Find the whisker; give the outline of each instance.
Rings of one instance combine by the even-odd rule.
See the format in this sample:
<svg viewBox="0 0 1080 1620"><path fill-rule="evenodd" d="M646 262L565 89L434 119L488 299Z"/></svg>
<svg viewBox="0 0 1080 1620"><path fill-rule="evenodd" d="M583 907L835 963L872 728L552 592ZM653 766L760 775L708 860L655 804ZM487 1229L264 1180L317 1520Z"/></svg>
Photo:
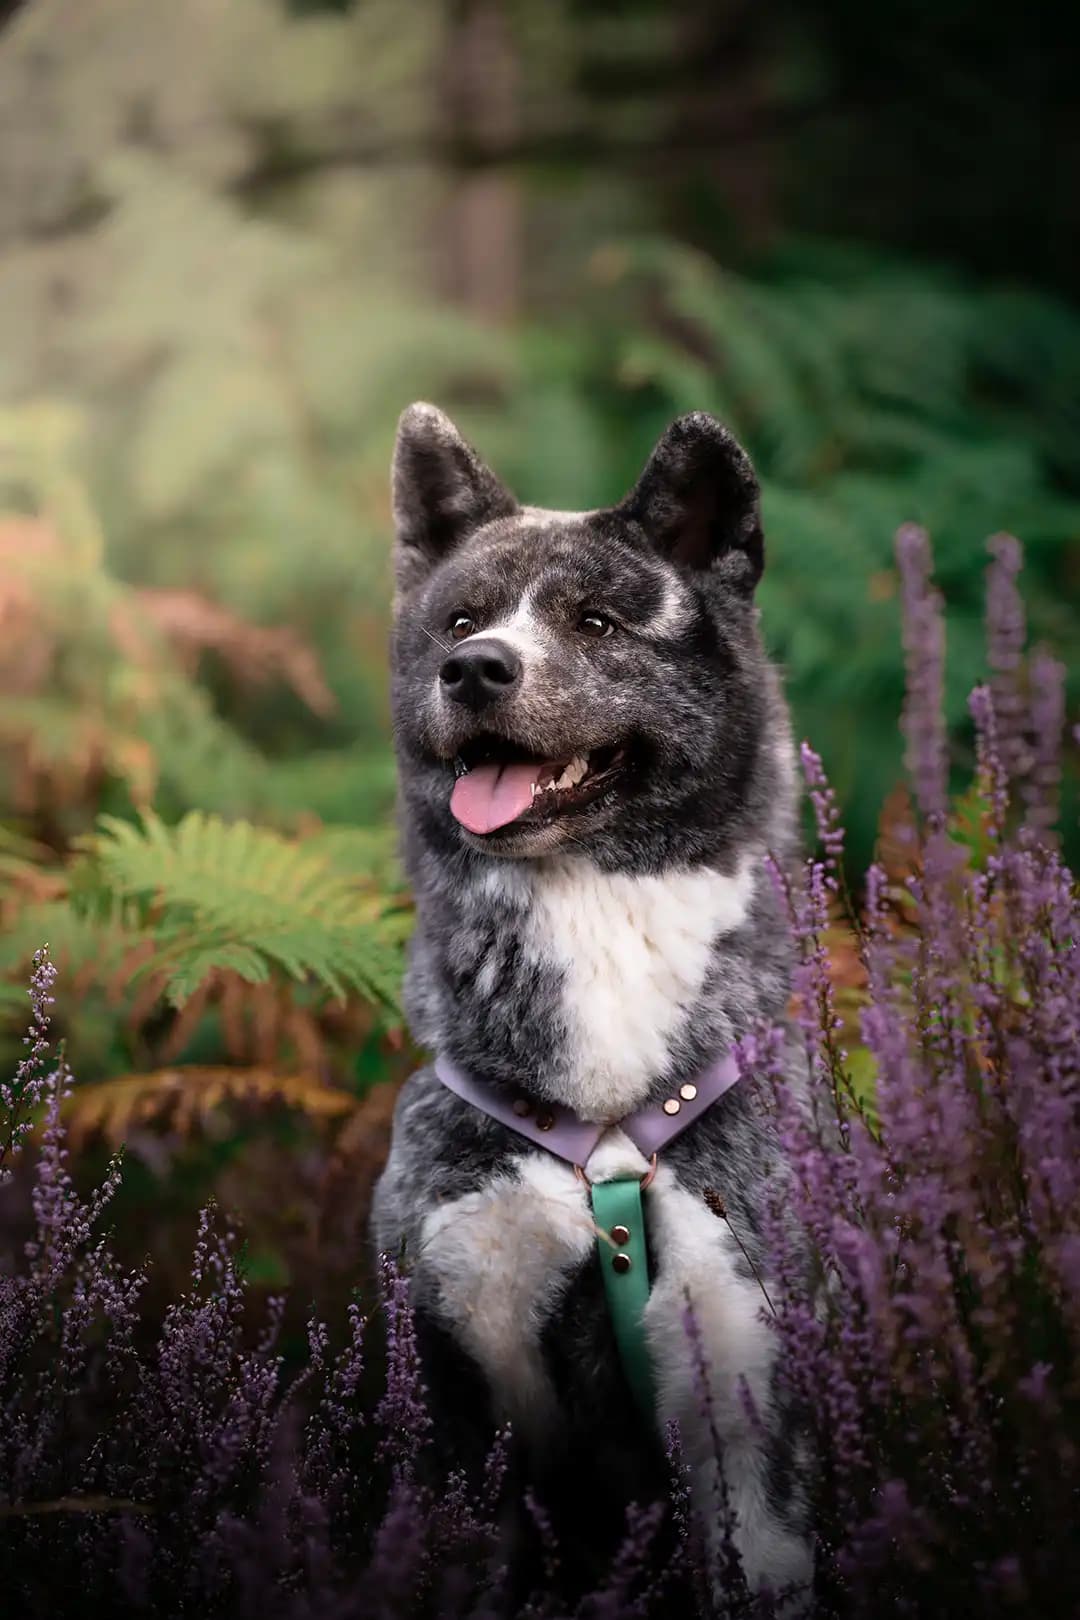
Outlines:
<svg viewBox="0 0 1080 1620"><path fill-rule="evenodd" d="M453 651L452 647L438 636L422 625L418 627L442 650L448 653Z"/></svg>
<svg viewBox="0 0 1080 1620"><path fill-rule="evenodd" d="M580 847L588 852L588 847L585 842L577 838L572 834L563 829L563 837L572 843Z"/></svg>

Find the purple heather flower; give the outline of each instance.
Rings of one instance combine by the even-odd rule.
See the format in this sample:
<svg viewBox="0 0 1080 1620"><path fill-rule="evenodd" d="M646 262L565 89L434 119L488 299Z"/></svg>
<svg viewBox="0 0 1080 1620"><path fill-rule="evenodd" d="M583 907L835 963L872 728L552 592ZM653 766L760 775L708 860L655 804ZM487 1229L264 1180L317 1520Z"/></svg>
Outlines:
<svg viewBox="0 0 1080 1620"><path fill-rule="evenodd" d="M46 945L35 953L28 994L31 1004L31 1021L24 1043L29 1049L20 1061L12 1081L0 1080L0 1186L11 1176L11 1162L31 1128L33 1111L48 1097L51 1080L44 1063L49 1049L50 1008L54 1001L52 991L57 975Z"/></svg>
<svg viewBox="0 0 1080 1620"><path fill-rule="evenodd" d="M1031 773L1023 791L1027 807L1027 822L1042 838L1052 838L1059 812L1059 787L1061 775L1061 751L1065 722L1065 666L1042 649L1038 649L1031 658L1029 671L1032 748Z"/></svg>
<svg viewBox="0 0 1080 1620"><path fill-rule="evenodd" d="M417 1458L430 1437L431 1419L426 1406L413 1318L410 1303L408 1278L388 1255L381 1256L382 1299L386 1323L387 1362L386 1388L374 1416L383 1432L379 1455L390 1458L395 1471L404 1476L410 1475Z"/></svg>
<svg viewBox="0 0 1080 1620"><path fill-rule="evenodd" d="M647 1580L653 1547L664 1517L664 1503L658 1502L643 1508L631 1502L627 1507L625 1537L615 1556L606 1583L585 1601L590 1620L647 1620L657 1594L656 1588L649 1585Z"/></svg>
<svg viewBox="0 0 1080 1620"><path fill-rule="evenodd" d="M943 711L945 635L941 596L931 584L931 562L929 542L926 531L910 523L897 531L896 552L902 585L903 633L907 683L902 725L907 745L906 759L918 807L927 818L939 818L945 815L947 796L946 730Z"/></svg>
<svg viewBox="0 0 1080 1620"><path fill-rule="evenodd" d="M980 773L985 785L992 818L990 830L992 838L1001 838L1006 828L1009 798L1008 793L1009 774L1003 761L998 724L998 714L990 688L976 685L969 697L969 708L975 723L977 755Z"/></svg>
<svg viewBox="0 0 1080 1620"><path fill-rule="evenodd" d="M992 559L987 569L986 616L987 659L991 673L992 698L1001 763L1007 779L1016 780L1027 771L1028 753L1025 732L1026 715L1021 683L1026 626L1025 612L1017 581L1022 564L1022 552L1018 541L1009 534L998 534L990 539L987 547Z"/></svg>
<svg viewBox="0 0 1080 1620"><path fill-rule="evenodd" d="M821 758L807 742L803 741L800 750L801 763L815 817L818 836L826 855L830 887L836 887L838 866L843 858L845 836L834 792L826 776Z"/></svg>

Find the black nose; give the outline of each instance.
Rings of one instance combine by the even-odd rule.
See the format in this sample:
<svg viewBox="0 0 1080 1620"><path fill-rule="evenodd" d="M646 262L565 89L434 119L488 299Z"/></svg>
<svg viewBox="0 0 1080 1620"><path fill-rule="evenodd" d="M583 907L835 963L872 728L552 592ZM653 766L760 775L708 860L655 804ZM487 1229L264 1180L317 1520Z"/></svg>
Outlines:
<svg viewBox="0 0 1080 1620"><path fill-rule="evenodd" d="M446 659L440 670L440 683L447 697L474 710L479 710L505 697L518 682L522 672L521 659L511 647L499 641L486 638L463 646Z"/></svg>

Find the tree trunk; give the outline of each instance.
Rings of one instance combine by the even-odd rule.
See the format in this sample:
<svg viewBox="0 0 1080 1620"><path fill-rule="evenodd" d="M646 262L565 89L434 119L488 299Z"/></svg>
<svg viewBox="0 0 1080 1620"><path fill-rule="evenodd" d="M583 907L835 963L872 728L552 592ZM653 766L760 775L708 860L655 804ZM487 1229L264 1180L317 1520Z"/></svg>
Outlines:
<svg viewBox="0 0 1080 1620"><path fill-rule="evenodd" d="M506 322L518 313L521 290L523 209L518 174L492 161L518 137L518 64L509 22L501 0L449 0L442 88L446 117L447 145L454 167L436 254L444 293L473 315L490 322Z"/></svg>

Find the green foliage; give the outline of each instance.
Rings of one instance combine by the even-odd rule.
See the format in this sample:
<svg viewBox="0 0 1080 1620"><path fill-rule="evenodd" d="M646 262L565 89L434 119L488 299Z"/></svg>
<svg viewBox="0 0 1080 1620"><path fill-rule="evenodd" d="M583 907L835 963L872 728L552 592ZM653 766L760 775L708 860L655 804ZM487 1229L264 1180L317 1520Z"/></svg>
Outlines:
<svg viewBox="0 0 1080 1620"><path fill-rule="evenodd" d="M1066 379L1080 374L1080 316L1049 297L968 283L956 275L853 249L796 242L750 276L727 273L702 255L664 241L614 245L595 257L588 320L558 346L532 343L519 416L484 424L530 499L574 506L615 498L632 482L658 432L679 412L707 408L729 423L751 450L762 479L769 561L759 595L765 639L785 670L799 733L816 740L842 798L857 866L868 857L880 806L899 776L902 673L893 536L900 521L919 521L933 533L938 576L948 602L948 715L959 774L971 764L966 695L985 671L981 626L986 536L1006 528L1025 546L1024 592L1033 635L1064 655L1080 636L1076 582L1080 559L1080 480L1074 452L1080 412ZM1080 668L1069 672L1070 703L1080 702Z"/></svg>
<svg viewBox="0 0 1080 1620"><path fill-rule="evenodd" d="M969 764L964 695L983 670L980 629L984 536L1005 521L1026 541L1026 594L1035 631L1063 649L1074 636L1076 612L1069 584L1080 524L1060 422L1041 409L1034 371L1057 352L1056 378L1080 349L1077 321L1053 302L970 287L946 275L805 244L750 278L733 276L690 251L647 241L612 248L593 262L587 319L492 336L452 315L382 302L373 311L331 275L317 322L307 257L287 254L272 302L258 276L244 270L245 318L268 333L260 390L303 407L276 415L270 437L217 424L216 472L176 451L175 510L146 504L137 466L118 489L115 457L131 408L103 403L88 440L70 411L35 405L0 418L0 469L7 506L48 540L36 551L18 539L17 569L55 658L37 684L9 696L0 739L31 758L49 810L30 808L29 826L51 843L86 832L100 809L125 819L154 807L159 818L94 835L99 882L115 884L107 928L98 937L65 896L22 897L3 961L16 975L39 940L63 941L69 962L123 968L136 944L152 939L152 967L176 1004L221 972L254 984L282 975L387 1007L401 955L382 953L400 919L335 930L320 905L275 908L274 860L297 859L294 899L337 874L381 885L393 780L386 739L385 660L386 455L394 408L409 393L440 396L526 498L575 506L616 499L635 477L658 431L680 410L705 407L728 419L752 449L762 474L771 554L761 593L765 636L785 667L799 732L818 740L845 804L856 860L872 841L880 804L898 776L901 673L892 534L899 519L918 518L933 528L950 614L949 708L958 770ZM189 364L167 305L147 304L142 429L149 435L161 407L161 453L167 460L172 406ZM250 621L310 637L337 705L312 707L276 665L245 681ZM192 649L147 616L154 600L196 580L207 615L235 615ZM269 885L214 895L214 854L197 846L237 817L263 826L230 833ZM1033 344L1006 343L1000 325L1010 308ZM214 231L243 220L208 197ZM342 378L361 369L372 391L351 397ZM185 218L200 230L198 196L191 191ZM27 824L13 773L8 804ZM106 545L97 504L114 519ZM144 888L123 864L139 856ZM283 342L298 364L281 373ZM180 414L198 415L197 389Z"/></svg>
<svg viewBox="0 0 1080 1620"><path fill-rule="evenodd" d="M135 902L142 931L154 948L141 962L138 975L163 975L165 996L175 1007L183 1004L212 972L224 970L249 983L265 983L275 969L342 999L352 992L396 1012L406 918L358 884L356 861L347 875L333 864L331 851L314 843L295 844L266 829L191 812L172 828L148 811L137 825L106 816L99 833L81 841L87 857L75 873L72 892L77 907L106 918ZM378 847L371 840L362 851L369 855Z"/></svg>
<svg viewBox="0 0 1080 1620"><path fill-rule="evenodd" d="M0 414L0 550L5 566L0 598L7 634L0 653L5 699L0 711L0 802L10 826L0 826L0 965L11 1040L17 1039L24 1006L16 985L35 949L44 941L82 990L70 1035L90 1078L183 1055L205 1061L328 1063L341 1080L351 1075L355 1050L381 1054L380 1032L395 1025L406 927L387 808L393 793L387 751L352 744L274 761L249 717L264 688L286 693L326 742L335 708L315 655L289 626L257 626L198 592L131 585L110 572L95 507L76 468L77 427L70 413L35 407ZM322 826L317 813L323 799L361 825ZM238 987L265 991L260 1000L237 1001ZM331 1017L322 1009L343 998L344 1011Z"/></svg>

